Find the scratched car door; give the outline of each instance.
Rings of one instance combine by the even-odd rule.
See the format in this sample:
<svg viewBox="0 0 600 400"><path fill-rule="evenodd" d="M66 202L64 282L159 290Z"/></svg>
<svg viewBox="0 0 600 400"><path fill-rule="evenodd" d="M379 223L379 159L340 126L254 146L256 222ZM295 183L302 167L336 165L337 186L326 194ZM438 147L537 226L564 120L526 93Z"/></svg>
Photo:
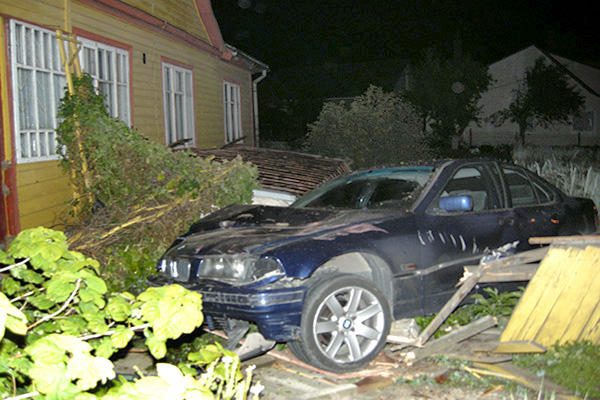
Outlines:
<svg viewBox="0 0 600 400"><path fill-rule="evenodd" d="M480 256L485 249L492 249L515 239L515 232L509 222L514 217L511 210L504 206L505 202L497 176L492 173L492 167L496 169L495 164L472 163L461 167L452 176L444 187L433 199L423 214L418 216L419 228L417 234L421 249L421 268L425 310L435 311L449 299L456 289L456 284L462 275L464 265L477 264ZM472 198L473 208L469 211L449 212L440 208L440 199L447 196L461 196L466 194Z"/></svg>

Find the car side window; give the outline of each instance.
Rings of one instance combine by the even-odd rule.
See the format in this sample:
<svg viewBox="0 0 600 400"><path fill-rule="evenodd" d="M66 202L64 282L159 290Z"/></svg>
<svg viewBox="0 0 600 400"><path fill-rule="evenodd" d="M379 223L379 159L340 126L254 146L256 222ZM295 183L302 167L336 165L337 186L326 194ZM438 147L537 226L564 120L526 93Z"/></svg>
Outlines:
<svg viewBox="0 0 600 400"><path fill-rule="evenodd" d="M514 168L504 166L503 170L508 191L511 198L513 207L526 206L530 206L539 204L538 197L535 188L531 181L525 173Z"/></svg>
<svg viewBox="0 0 600 400"><path fill-rule="evenodd" d="M485 179L483 170L478 166L468 166L458 170L443 189L440 195L433 203L433 210L437 212L444 212L439 205L441 198L452 196L471 196L473 206L471 211L476 212L486 210L493 208L492 203L491 194Z"/></svg>
<svg viewBox="0 0 600 400"><path fill-rule="evenodd" d="M403 207L412 201L411 195L413 194L418 185L416 182L402 179L383 179L378 181L376 186L366 206L368 208L386 208Z"/></svg>

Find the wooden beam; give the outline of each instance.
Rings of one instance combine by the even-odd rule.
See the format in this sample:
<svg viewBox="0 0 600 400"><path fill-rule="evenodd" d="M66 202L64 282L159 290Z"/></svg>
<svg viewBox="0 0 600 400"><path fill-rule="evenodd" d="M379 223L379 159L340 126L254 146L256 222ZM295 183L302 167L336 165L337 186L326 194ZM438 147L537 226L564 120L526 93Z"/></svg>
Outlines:
<svg viewBox="0 0 600 400"><path fill-rule="evenodd" d="M451 298L442 308L426 328L421 332L416 341L416 346L422 346L431 337L460 303L475 286L479 280L480 276L480 272L470 275L467 279L463 281L461 286L454 294Z"/></svg>
<svg viewBox="0 0 600 400"><path fill-rule="evenodd" d="M529 239L529 243L533 245L544 245L548 244L563 245L580 245L593 244L600 245L600 235L577 235L573 236L566 236L544 237L533 237Z"/></svg>
<svg viewBox="0 0 600 400"><path fill-rule="evenodd" d="M530 264L522 264L497 268L486 269L480 277L479 283L517 282L518 281L529 281L535 274L539 266L539 263L534 263ZM464 271L468 274L476 273L479 270L480 266L466 266Z"/></svg>
<svg viewBox="0 0 600 400"><path fill-rule="evenodd" d="M452 345L458 343L483 331L497 325L497 318L490 316L485 316L474 321L466 325L462 326L439 338L432 341L424 347L414 351L416 360L447 351L447 348Z"/></svg>
<svg viewBox="0 0 600 400"><path fill-rule="evenodd" d="M533 341L509 341L505 342L500 342L493 352L500 353L542 353L546 352L546 348L540 344Z"/></svg>

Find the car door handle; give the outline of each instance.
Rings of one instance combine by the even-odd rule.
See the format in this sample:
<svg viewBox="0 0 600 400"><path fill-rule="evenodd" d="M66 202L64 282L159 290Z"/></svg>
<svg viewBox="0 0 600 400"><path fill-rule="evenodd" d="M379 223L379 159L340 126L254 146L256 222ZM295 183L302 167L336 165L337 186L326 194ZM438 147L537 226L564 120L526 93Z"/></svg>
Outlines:
<svg viewBox="0 0 600 400"><path fill-rule="evenodd" d="M499 217L498 220L498 225L502 226L506 225L509 226L513 226L515 222L514 218L512 217Z"/></svg>

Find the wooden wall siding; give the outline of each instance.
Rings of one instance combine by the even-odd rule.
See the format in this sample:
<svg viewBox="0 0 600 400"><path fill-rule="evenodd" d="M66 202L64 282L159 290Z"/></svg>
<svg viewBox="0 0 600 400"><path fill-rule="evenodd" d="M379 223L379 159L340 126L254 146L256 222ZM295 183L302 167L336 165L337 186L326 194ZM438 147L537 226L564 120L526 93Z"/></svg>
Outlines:
<svg viewBox="0 0 600 400"><path fill-rule="evenodd" d="M131 71L133 126L145 136L160 143L165 143L162 90L161 56L170 59L193 66L196 142L196 146L202 148L219 147L224 144L223 103L223 80L233 81L240 85L242 105L242 131L248 138L244 144L253 144L252 138L251 75L248 71L220 59L197 48L151 29L127 23L119 18L73 0L72 5L72 26L97 36L116 41L131 47L130 61ZM42 224L51 225L56 223L56 217L61 214L67 201L72 197L67 177L63 175L56 162L37 162L17 166L17 187L21 228ZM63 23L63 0L0 0L0 12L7 18L15 18L51 29L61 28ZM174 7L172 18L176 18L175 11L185 6L196 19L197 14L192 0L186 1L168 0L169 7L163 9L155 8L159 12L170 12L170 6ZM147 7L152 4L166 3L161 1L127 0L129 4ZM2 103L7 105L8 99L3 96ZM198 29L205 29L198 21ZM145 53L146 63L142 62Z"/></svg>
<svg viewBox="0 0 600 400"><path fill-rule="evenodd" d="M123 0L123 2L135 7L145 12L187 32L198 38L210 43L210 41L205 29L196 9L195 0Z"/></svg>
<svg viewBox="0 0 600 400"><path fill-rule="evenodd" d="M19 208L20 220L22 229L40 225L51 226L58 223L61 216L67 211L67 206L72 197L71 189L69 185L68 178L63 172L57 161L42 162L22 164L17 166L17 188L19 195Z"/></svg>

